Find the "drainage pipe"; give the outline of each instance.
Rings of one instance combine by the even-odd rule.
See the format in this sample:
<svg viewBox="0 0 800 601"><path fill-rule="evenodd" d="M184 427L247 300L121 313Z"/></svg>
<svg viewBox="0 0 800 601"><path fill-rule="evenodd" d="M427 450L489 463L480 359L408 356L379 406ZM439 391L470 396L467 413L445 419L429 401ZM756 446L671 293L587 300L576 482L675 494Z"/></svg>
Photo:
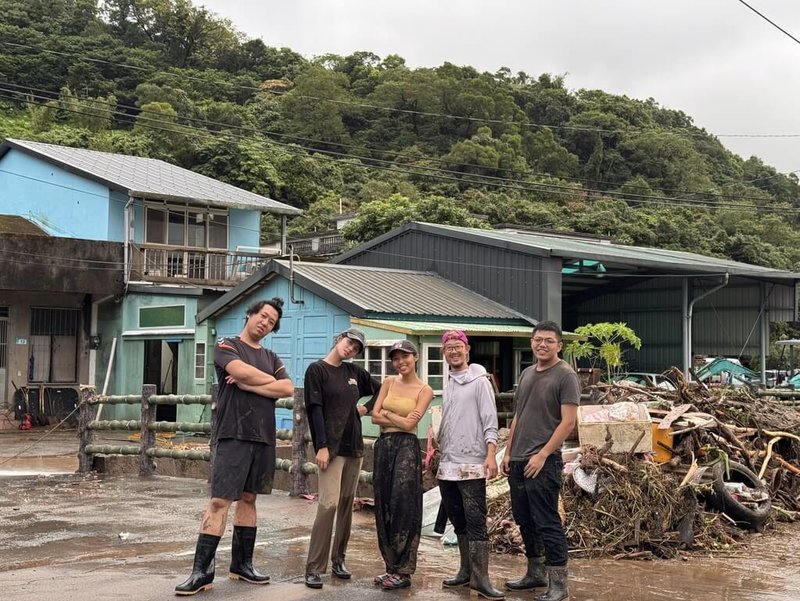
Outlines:
<svg viewBox="0 0 800 601"><path fill-rule="evenodd" d="M696 297L689 301L689 295L688 278L684 278L683 283L683 304L684 308L683 323L683 372L687 379L691 381L691 374L689 370L692 366L691 358L692 346L692 330L693 310L695 303L724 287L729 283L729 274L725 272L721 283L707 290Z"/></svg>

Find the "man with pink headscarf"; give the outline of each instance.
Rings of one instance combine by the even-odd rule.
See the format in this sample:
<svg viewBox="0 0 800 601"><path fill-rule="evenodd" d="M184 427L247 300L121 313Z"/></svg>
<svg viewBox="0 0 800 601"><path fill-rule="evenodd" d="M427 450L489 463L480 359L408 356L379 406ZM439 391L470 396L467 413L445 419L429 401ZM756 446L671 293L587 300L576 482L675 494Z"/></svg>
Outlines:
<svg viewBox="0 0 800 601"><path fill-rule="evenodd" d="M442 336L442 352L449 368L448 381L443 394L443 414L438 436L441 455L437 476L444 507L457 535L460 554L460 569L454 577L442 581L445 588L469 585L470 589L487 599L504 599L504 592L494 589L488 576L488 556L489 548L486 524L487 509L486 496L486 480L497 476L498 467L495 458L498 424L494 392L485 367L468 363L469 343L466 334L460 330L450 330Z"/></svg>

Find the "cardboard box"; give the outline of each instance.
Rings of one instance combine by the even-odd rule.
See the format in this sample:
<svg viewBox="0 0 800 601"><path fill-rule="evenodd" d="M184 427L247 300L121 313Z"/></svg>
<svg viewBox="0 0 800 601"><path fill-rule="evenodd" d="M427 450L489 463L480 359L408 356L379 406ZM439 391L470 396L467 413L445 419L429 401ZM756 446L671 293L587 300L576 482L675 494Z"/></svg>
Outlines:
<svg viewBox="0 0 800 601"><path fill-rule="evenodd" d="M589 445L599 448L604 446L608 436L613 442L609 453L630 453L636 441L642 436L634 452L637 453L652 452L653 448L651 422L647 408L643 405L637 405L639 413L637 421L587 421L587 416L608 410L609 405L583 405L578 408L578 430L579 440L582 447Z"/></svg>

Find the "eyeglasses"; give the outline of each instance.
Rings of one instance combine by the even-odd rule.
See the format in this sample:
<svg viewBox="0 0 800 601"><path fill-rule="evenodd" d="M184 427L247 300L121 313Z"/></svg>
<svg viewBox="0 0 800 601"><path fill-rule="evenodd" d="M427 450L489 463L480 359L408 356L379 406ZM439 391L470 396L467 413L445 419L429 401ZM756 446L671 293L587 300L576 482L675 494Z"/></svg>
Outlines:
<svg viewBox="0 0 800 601"><path fill-rule="evenodd" d="M543 344L547 346L552 346L558 343L560 341L550 338L532 337L531 339L534 344L538 345Z"/></svg>
<svg viewBox="0 0 800 601"><path fill-rule="evenodd" d="M444 347L444 353L448 353L449 354L462 352L467 348L463 345L458 345L456 346L450 346Z"/></svg>

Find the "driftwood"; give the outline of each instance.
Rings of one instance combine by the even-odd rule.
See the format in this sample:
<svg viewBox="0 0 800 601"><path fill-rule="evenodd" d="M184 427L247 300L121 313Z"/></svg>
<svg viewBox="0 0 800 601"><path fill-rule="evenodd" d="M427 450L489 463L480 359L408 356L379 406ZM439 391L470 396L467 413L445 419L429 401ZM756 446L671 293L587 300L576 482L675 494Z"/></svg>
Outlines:
<svg viewBox="0 0 800 601"><path fill-rule="evenodd" d="M648 559L674 556L678 553L734 553L743 543L745 532L723 514L704 510L703 499L714 478L713 464L720 461L736 461L748 466L766 482L772 501L772 519L793 520L800 518L800 415L797 409L753 395L746 389L717 389L689 383L677 369L673 371L677 390L638 388L634 385L598 385L593 394L594 404L609 404L625 400L646 403L653 421L671 431L673 458L663 465L657 465L646 455L628 453L610 454L611 441L607 440L600 448L583 448L579 464L582 473L596 478L597 484L591 494L580 488L570 475L565 475L562 489L563 519L567 531L571 555L602 556L624 559ZM499 552L523 552L522 541L513 519L507 494L489 500L489 531L493 549Z"/></svg>

